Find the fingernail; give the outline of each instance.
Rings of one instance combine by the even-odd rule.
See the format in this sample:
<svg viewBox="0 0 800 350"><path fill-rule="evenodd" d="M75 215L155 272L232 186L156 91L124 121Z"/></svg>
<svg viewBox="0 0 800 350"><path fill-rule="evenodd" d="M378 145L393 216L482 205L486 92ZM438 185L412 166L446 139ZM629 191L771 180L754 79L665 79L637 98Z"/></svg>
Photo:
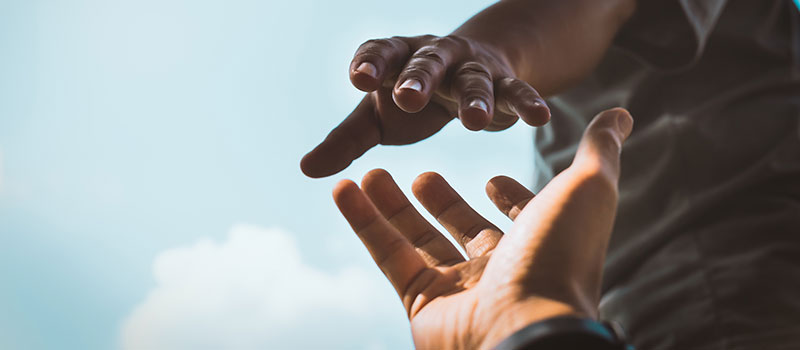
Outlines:
<svg viewBox="0 0 800 350"><path fill-rule="evenodd" d="M481 99L474 99L468 104L468 108L477 108L487 113L488 113L488 106L486 102L485 102Z"/></svg>
<svg viewBox="0 0 800 350"><path fill-rule="evenodd" d="M421 82L415 79L407 79L400 87L400 89L409 89L414 90L418 92L421 92L422 88L422 86Z"/></svg>
<svg viewBox="0 0 800 350"><path fill-rule="evenodd" d="M373 78L377 78L377 70L376 66L369 62L362 62L358 67L355 72L366 74Z"/></svg>

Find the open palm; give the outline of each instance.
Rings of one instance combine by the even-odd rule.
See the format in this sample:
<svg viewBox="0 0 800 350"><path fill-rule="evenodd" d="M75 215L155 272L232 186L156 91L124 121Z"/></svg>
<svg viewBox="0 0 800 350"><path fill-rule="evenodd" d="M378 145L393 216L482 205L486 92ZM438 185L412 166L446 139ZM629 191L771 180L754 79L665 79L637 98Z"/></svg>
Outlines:
<svg viewBox="0 0 800 350"><path fill-rule="evenodd" d="M619 157L622 142L630 132L633 122L626 110L616 109L600 113L586 130L573 164L549 183L536 197L522 185L507 177L496 177L487 184L487 193L495 204L515 222L507 236L472 209L437 173L426 173L419 176L413 186L413 192L426 209L448 230L467 253L467 259L440 233L417 212L386 171L376 169L365 176L361 188L349 180L341 181L334 190L334 199L342 212L400 296L410 319L415 345L419 348L488 348L529 323L560 315L596 316L604 257L616 210Z"/></svg>

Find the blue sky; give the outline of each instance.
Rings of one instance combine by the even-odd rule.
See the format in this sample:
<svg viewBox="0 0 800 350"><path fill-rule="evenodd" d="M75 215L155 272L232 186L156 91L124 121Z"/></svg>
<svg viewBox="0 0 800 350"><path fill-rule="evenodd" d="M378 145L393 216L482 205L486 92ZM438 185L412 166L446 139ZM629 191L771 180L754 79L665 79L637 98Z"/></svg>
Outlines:
<svg viewBox="0 0 800 350"><path fill-rule="evenodd" d="M61 0L2 0L0 8L0 166L0 349L97 349L146 347L192 348L191 338L228 348L313 346L308 334L336 338L330 345L339 348L408 348L410 341L402 307L334 206L329 191L339 178L357 179L371 168L384 167L407 189L417 173L432 170L442 173L473 205L502 227L509 225L482 194L486 180L503 173L530 183L532 167L531 130L521 123L502 133L470 132L453 122L432 139L407 147L385 147L371 151L342 173L322 180L305 178L299 170L299 160L360 101L363 94L350 86L346 71L355 48L366 39L394 35L445 34L492 1L466 0L455 5L432 1L318 1ZM362 310L354 294L377 306ZM165 322L163 327L141 328L155 319ZM327 309L325 318L315 320L315 312ZM271 268L289 260L282 272ZM221 287L203 295L196 290ZM285 276L301 276L298 284ZM372 340L358 335L364 333L375 334Z"/></svg>

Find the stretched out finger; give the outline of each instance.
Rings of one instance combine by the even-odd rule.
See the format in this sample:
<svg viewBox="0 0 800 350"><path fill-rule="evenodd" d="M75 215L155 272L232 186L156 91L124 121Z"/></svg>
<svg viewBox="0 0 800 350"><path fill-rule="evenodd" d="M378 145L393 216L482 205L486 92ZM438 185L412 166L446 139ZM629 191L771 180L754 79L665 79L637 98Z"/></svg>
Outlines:
<svg viewBox="0 0 800 350"><path fill-rule="evenodd" d="M334 189L333 196L339 209L368 250L376 263L392 284L403 301L407 311L411 311L411 303L416 295L407 295L413 288L408 287L426 271L436 271L429 268L407 239L388 222L356 184L348 180L341 180Z"/></svg>
<svg viewBox="0 0 800 350"><path fill-rule="evenodd" d="M471 208L463 199L439 174L428 172L417 177L412 187L413 192L421 203L451 234L464 249L470 258L482 256L492 250L503 236L503 232Z"/></svg>
<svg viewBox="0 0 800 350"><path fill-rule="evenodd" d="M430 266L451 265L464 261L463 256L451 243L416 210L394 181L389 173L382 169L375 169L366 174L362 181L362 187L373 203L386 219L400 232L408 239Z"/></svg>
<svg viewBox="0 0 800 350"><path fill-rule="evenodd" d="M549 108L544 100L534 88L524 81L512 78L504 78L497 81L495 85L495 89L498 108L504 113L516 115L528 124L532 126L540 126L546 124L550 118L550 112Z"/></svg>
<svg viewBox="0 0 800 350"><path fill-rule="evenodd" d="M582 138L572 165L569 167L574 170L585 173L596 173L615 185L619 179L620 154L624 140L629 136L633 126L633 120L628 111L622 108L614 108L600 113L589 123Z"/></svg>
<svg viewBox="0 0 800 350"><path fill-rule="evenodd" d="M368 150L378 144L381 139L381 132L374 115L375 111L371 97L368 94L356 108L343 122L330 132L328 136L315 148L301 159L301 169L307 176L316 178L328 176L336 173L345 168Z"/></svg>
<svg viewBox="0 0 800 350"><path fill-rule="evenodd" d="M581 295L576 298L595 306L600 287L603 262L615 220L618 196L617 184L619 176L620 154L622 143L630 133L633 121L625 109L612 109L598 114L585 130L572 165L559 174L538 193L536 197L517 215L511 235L497 247L497 254L507 254L511 256L521 256L520 252L538 252L531 256L539 266L547 266L548 280L554 286L566 287L563 294L568 295L577 290ZM504 274L503 267L498 265L497 269L487 266L487 273ZM530 260L518 262L524 264L533 264ZM562 276L570 276L565 281ZM527 278L537 278L531 275Z"/></svg>
<svg viewBox="0 0 800 350"><path fill-rule="evenodd" d="M505 176L498 176L493 178L487 183L486 190L487 194L498 209L506 215L513 221L521 211L534 196L534 194L524 186L512 178Z"/></svg>
<svg viewBox="0 0 800 350"><path fill-rule="evenodd" d="M468 62L459 67L454 74L453 84L451 88L453 96L458 100L459 106L458 116L464 126L469 129L474 131L483 129L489 125L492 120L494 107L494 98L492 76L488 69L482 64L475 62Z"/></svg>
<svg viewBox="0 0 800 350"><path fill-rule="evenodd" d="M404 111L410 113L418 112L426 106L444 78L451 63L458 59L460 44L459 39L448 37L435 38L429 45L422 47L415 51L399 75L393 93L394 100L398 107Z"/></svg>
<svg viewBox="0 0 800 350"><path fill-rule="evenodd" d="M381 87L382 83L398 72L410 55L409 45L401 37L393 37L391 38L370 40L361 45L357 50L350 65L350 79L354 86L360 90L368 92L376 90Z"/></svg>

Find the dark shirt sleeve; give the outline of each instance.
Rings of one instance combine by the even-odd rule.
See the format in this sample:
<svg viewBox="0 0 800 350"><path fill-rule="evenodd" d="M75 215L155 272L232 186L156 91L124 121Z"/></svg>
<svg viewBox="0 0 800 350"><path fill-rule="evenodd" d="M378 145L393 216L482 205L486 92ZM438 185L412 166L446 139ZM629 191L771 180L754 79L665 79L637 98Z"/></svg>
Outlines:
<svg viewBox="0 0 800 350"><path fill-rule="evenodd" d="M614 45L628 51L650 65L663 70L674 70L689 66L701 56L707 41L716 24L717 20L725 7L727 0L639 0L635 14L623 27L615 40Z"/></svg>

